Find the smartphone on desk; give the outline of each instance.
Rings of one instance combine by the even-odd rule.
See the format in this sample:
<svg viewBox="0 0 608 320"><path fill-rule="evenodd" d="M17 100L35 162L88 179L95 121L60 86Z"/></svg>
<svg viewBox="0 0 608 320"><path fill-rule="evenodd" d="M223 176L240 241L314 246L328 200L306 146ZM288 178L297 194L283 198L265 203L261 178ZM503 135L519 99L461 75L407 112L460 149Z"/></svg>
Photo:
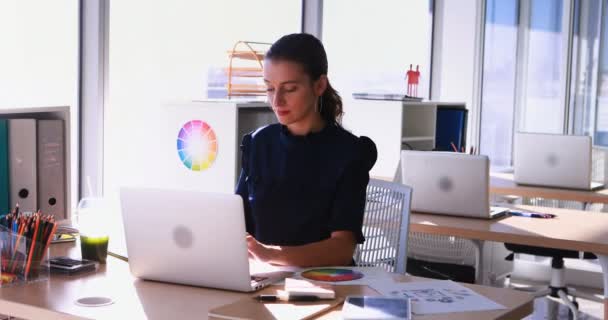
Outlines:
<svg viewBox="0 0 608 320"><path fill-rule="evenodd" d="M90 271L95 271L99 268L99 263L95 261L84 259L75 259L67 257L55 257L50 259L49 260L49 265L51 272L52 272L70 275L72 274Z"/></svg>

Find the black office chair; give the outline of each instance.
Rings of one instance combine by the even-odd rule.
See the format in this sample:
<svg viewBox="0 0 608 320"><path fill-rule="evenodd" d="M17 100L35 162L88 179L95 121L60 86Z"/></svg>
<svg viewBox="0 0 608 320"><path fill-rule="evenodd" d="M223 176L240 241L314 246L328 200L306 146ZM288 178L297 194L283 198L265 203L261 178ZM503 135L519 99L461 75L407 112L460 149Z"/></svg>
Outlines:
<svg viewBox="0 0 608 320"><path fill-rule="evenodd" d="M603 303L602 299L590 294L587 294L566 286L564 263L564 258L580 258L579 251L557 249L523 245L509 243L505 243L505 247L514 253L520 253L548 257L552 258L551 262L552 272L549 286L540 290L532 292L533 297L543 297L548 295L560 299L570 308L569 317L576 320L578 316L578 305L576 298L578 297ZM584 259L597 259L596 255L586 252L582 255ZM513 259L513 254L506 258ZM568 295L572 296L572 300L568 299Z"/></svg>

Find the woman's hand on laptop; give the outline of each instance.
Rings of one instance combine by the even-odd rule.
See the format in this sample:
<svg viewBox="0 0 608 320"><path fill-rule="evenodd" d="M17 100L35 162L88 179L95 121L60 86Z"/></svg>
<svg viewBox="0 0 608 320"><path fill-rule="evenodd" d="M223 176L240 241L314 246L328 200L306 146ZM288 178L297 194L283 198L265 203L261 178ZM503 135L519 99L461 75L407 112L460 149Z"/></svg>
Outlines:
<svg viewBox="0 0 608 320"><path fill-rule="evenodd" d="M270 260L270 255L272 250L265 245L256 240L253 236L247 234L246 237L249 255L251 257L257 260L266 261Z"/></svg>

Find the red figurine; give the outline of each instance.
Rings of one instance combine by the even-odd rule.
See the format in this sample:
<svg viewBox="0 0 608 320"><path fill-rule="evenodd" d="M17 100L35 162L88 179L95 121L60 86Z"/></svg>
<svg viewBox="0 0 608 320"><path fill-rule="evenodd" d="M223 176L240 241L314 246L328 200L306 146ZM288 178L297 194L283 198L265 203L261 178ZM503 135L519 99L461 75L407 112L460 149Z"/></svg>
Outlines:
<svg viewBox="0 0 608 320"><path fill-rule="evenodd" d="M420 76L419 65L416 66L416 71L412 70L412 64L410 64L410 68L409 69L406 73L407 85L407 95L411 97L417 97L417 90Z"/></svg>

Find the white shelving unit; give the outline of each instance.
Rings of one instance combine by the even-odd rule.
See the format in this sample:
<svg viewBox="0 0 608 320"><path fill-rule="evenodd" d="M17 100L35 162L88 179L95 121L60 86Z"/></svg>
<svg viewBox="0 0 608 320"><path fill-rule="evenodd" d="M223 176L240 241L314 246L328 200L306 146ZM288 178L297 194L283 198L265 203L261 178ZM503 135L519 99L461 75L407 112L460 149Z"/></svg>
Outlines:
<svg viewBox="0 0 608 320"><path fill-rule="evenodd" d="M241 101L234 99L226 100L214 100L171 103L166 106L161 130L155 134L160 151L158 156L154 158L154 162L151 166L164 169L159 173L159 181L165 187L183 188L211 192L234 192L241 166L241 155L240 146L243 135L265 125L277 122L272 110L267 103L254 101ZM214 132L217 145L217 151L215 159L208 169L193 171L187 168L180 160L176 147L177 134L186 122L197 120L205 122Z"/></svg>
<svg viewBox="0 0 608 320"><path fill-rule="evenodd" d="M403 102L402 117L402 143L401 150L406 149L423 150L427 151L435 148L436 143L435 139L437 111L438 108L466 108L464 103L423 102L422 102Z"/></svg>
<svg viewBox="0 0 608 320"><path fill-rule="evenodd" d="M376 176L392 178L396 173L400 157L400 151L405 149L424 150L428 151L435 149L436 116L438 108L466 108L465 103L438 102L434 101L416 102L409 102L389 100L377 100L347 99L344 106L345 112L343 126L357 136L364 135L370 137L376 144L378 151L378 159L370 174Z"/></svg>
<svg viewBox="0 0 608 320"><path fill-rule="evenodd" d="M402 138L402 142L413 142L428 141L432 141L436 138L433 136L407 136Z"/></svg>
<svg viewBox="0 0 608 320"><path fill-rule="evenodd" d="M403 103L402 116L401 115L402 123L402 144L401 149L432 150L435 145L435 133L436 105L428 103L418 102L420 103Z"/></svg>

